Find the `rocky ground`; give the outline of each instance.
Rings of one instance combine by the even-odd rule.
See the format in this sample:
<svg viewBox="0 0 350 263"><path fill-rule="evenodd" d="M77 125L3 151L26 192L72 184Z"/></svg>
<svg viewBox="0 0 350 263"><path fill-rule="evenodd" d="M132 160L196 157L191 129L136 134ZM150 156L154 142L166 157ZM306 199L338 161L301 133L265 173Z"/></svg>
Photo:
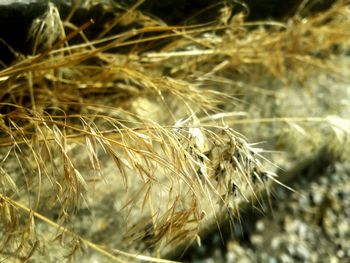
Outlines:
<svg viewBox="0 0 350 263"><path fill-rule="evenodd" d="M202 248L195 248L185 255L184 260L188 262L236 262L240 263L247 262L267 262L271 263L308 262L350 262L350 256L350 165L349 161L333 163L322 171L313 171L317 174L299 174L290 185L297 191L294 193L282 187L276 188L272 202L272 208L267 213L249 212L241 218L243 222L234 224L229 235L224 234L225 241L223 245L220 236L216 234L204 240Z"/></svg>

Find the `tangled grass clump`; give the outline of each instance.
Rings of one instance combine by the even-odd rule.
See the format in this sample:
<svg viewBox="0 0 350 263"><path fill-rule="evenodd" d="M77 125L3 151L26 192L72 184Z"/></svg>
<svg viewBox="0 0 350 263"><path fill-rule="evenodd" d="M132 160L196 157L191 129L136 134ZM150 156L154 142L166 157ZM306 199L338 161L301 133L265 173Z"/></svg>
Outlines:
<svg viewBox="0 0 350 263"><path fill-rule="evenodd" d="M284 85L296 81L306 83L305 79L326 71L339 78L345 75L339 72L333 50L335 46L345 50L348 46L349 1L338 1L329 10L306 17L293 16L286 22L246 22L244 13L232 14L234 5L224 4L216 20L208 24L171 26L136 9L142 1L121 14L115 14L97 38L89 39L84 33L91 25L91 20L75 26L69 21L74 9L66 20L62 20L55 6L50 3L47 13L33 22L31 33L32 52L0 70L0 148L1 156L0 179L0 259L15 258L23 260L48 254L52 260L63 255L69 257L88 248L119 262L132 258L147 261L166 262L158 258L184 243L198 240L203 227L210 220L218 222L225 212L233 220L239 219L239 207L242 202L260 202L261 192L270 190L270 184L278 181L271 166L262 155L264 151L258 148L242 135L246 130L239 125L250 123L292 123L297 127L303 122L318 124L330 119L312 116L281 116L267 110L270 97L277 98L279 90L272 86L265 90L254 85L261 80L261 74ZM117 25L137 25L132 29L118 34L113 31ZM345 120L339 116L338 121L338 135L343 132ZM286 130L275 127L274 136L282 135ZM261 139L267 134L263 130L255 138ZM47 228L39 220L54 228ZM56 254L49 246L56 246ZM254 107L262 107L258 113ZM71 41L80 38L77 44Z"/></svg>

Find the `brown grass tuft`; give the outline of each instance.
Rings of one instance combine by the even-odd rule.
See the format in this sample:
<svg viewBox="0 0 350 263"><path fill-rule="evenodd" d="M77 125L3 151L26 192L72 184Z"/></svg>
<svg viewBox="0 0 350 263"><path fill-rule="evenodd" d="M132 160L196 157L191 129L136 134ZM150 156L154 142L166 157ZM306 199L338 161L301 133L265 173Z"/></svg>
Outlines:
<svg viewBox="0 0 350 263"><path fill-rule="evenodd" d="M270 189L270 184L277 181L273 166L262 156L264 151L249 143L250 139L268 141L267 147L273 150L299 149L293 143L295 133L302 133L317 145L316 137L325 138L331 127L342 145L346 139L348 121L340 111L344 107L331 100L329 106L335 112L298 112L293 105L276 103L283 100L283 94L307 94L315 100L317 92L327 93L331 88L317 89L309 83L322 73L339 81L347 77L349 67L339 68L339 59L349 49L349 1L337 1L329 10L303 17L298 13L285 22L267 21L249 22L245 20L245 13L232 14L234 6L225 5L216 20L210 23L182 26L171 26L136 9L141 1L121 15L117 13L95 39L89 39L85 34L92 22L83 21L82 25L74 25L68 20L62 21L55 6L51 3L46 14L34 21L29 37L32 41L32 54L22 58L0 71L0 148L1 156L0 179L0 234L1 258L16 258L21 260L48 255L52 261L62 254L70 258L79 251L88 255L87 248L117 261L135 260L167 262L158 258L186 241L198 240L204 224L213 218L218 221L223 212L229 214L232 220L239 220L239 207L242 202L259 202L261 193ZM116 26L138 25L124 32L114 33ZM278 138L287 146L277 145ZM328 132L318 132L321 125Z"/></svg>

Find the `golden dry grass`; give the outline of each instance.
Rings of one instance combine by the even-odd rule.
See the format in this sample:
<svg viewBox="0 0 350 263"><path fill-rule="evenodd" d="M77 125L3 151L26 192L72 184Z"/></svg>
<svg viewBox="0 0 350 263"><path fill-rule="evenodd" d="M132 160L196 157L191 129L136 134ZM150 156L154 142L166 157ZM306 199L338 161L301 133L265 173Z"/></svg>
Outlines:
<svg viewBox="0 0 350 263"><path fill-rule="evenodd" d="M88 40L83 31L93 23L88 20L79 26L61 20L55 6L51 5L46 15L36 20L32 27L33 53L0 70L0 126L1 167L0 174L0 213L2 257L25 259L53 252L44 236L49 236L40 220L54 228L54 237L63 244L65 256L72 257L75 252L89 248L116 261L135 259L162 262L159 256L173 249L185 240L200 240L199 236L202 226L211 218L218 220L223 211L229 214L232 220L239 219L239 207L242 202L259 202L260 191L269 190L269 182L278 182L274 173L267 170L262 163L268 163L262 155L263 151L252 144L237 130L256 139L283 137L283 143L288 144L291 131L317 132L310 137L317 137L320 124L332 127L343 145L349 127L348 120L341 115L332 117L295 114L291 111L282 116L268 109L271 101L282 90L273 84L267 90L255 85L261 81L280 82L283 90L293 83L304 83L323 73L343 81L349 72L339 68L339 59L348 50L350 21L349 1L338 1L329 10L303 17L297 13L285 22L264 21L246 22L244 12L231 16L233 5L223 5L221 15L209 24L170 26L137 10L137 4L115 18L97 38ZM79 216L84 210L99 211L105 204L109 213L92 216L90 234L89 227L79 229ZM245 126L250 123L261 125L283 123L294 127L286 130L285 126L273 125L273 134L257 134ZM115 26L136 23L139 27L117 34L109 34ZM86 41L76 44L68 43L79 35ZM104 235L113 229L118 237L107 239ZM316 128L307 131L303 123ZM301 86L302 93L309 88Z"/></svg>

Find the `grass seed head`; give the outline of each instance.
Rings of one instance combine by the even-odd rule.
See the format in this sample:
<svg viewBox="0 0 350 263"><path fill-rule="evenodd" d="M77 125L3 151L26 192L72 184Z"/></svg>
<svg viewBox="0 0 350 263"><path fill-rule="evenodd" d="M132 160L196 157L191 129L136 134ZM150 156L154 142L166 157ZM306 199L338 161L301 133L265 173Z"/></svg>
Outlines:
<svg viewBox="0 0 350 263"><path fill-rule="evenodd" d="M244 202L259 202L261 193L269 190L271 182L278 182L274 173L265 167L267 162L262 152L237 130L252 138L287 139L292 130L305 135L309 132L300 122L306 122L316 130L314 138L320 123L329 125L338 139L344 142L347 121L341 117L326 117L305 116L298 112L297 117L281 118L285 112L278 102L282 90L275 87L286 87L288 83L302 82L322 72L327 72L338 78L345 76L338 69L333 49L336 45L342 50L348 49L349 7L347 1L338 1L326 11L303 17L296 15L285 22L267 21L247 22L245 12L232 15L232 6L225 6L216 22L202 25L170 26L152 17L135 10L141 1L125 13L137 13L129 19L141 26L113 35L115 25L130 26L126 16L109 22L98 38L88 40L82 31L84 27L72 26L69 21L62 21L56 7L51 2L46 13L33 22L29 35L33 50L32 54L0 71L0 150L1 154L0 181L0 235L3 254L12 255L21 249L28 259L42 244L36 239L35 227L42 227L38 219L57 229L56 238L64 244L70 244L71 250L64 254L70 257L77 251L88 247L114 260L135 258L140 251L160 256L160 250L168 251L185 241L197 239L207 221L213 218L218 222L223 210L234 219L239 217L239 207ZM86 230L79 220L86 211L96 211L96 219ZM73 29L72 36L80 34L84 42L72 44L64 31ZM114 244L105 249L98 245L99 238L105 243ZM294 129L281 128L277 123L290 124ZM106 234L111 229L117 229L118 236ZM265 82L283 84L260 87ZM250 124L258 124L258 129L245 128ZM265 133L265 125L274 128ZM118 52L127 48L130 52ZM316 94L310 87L310 94Z"/></svg>

